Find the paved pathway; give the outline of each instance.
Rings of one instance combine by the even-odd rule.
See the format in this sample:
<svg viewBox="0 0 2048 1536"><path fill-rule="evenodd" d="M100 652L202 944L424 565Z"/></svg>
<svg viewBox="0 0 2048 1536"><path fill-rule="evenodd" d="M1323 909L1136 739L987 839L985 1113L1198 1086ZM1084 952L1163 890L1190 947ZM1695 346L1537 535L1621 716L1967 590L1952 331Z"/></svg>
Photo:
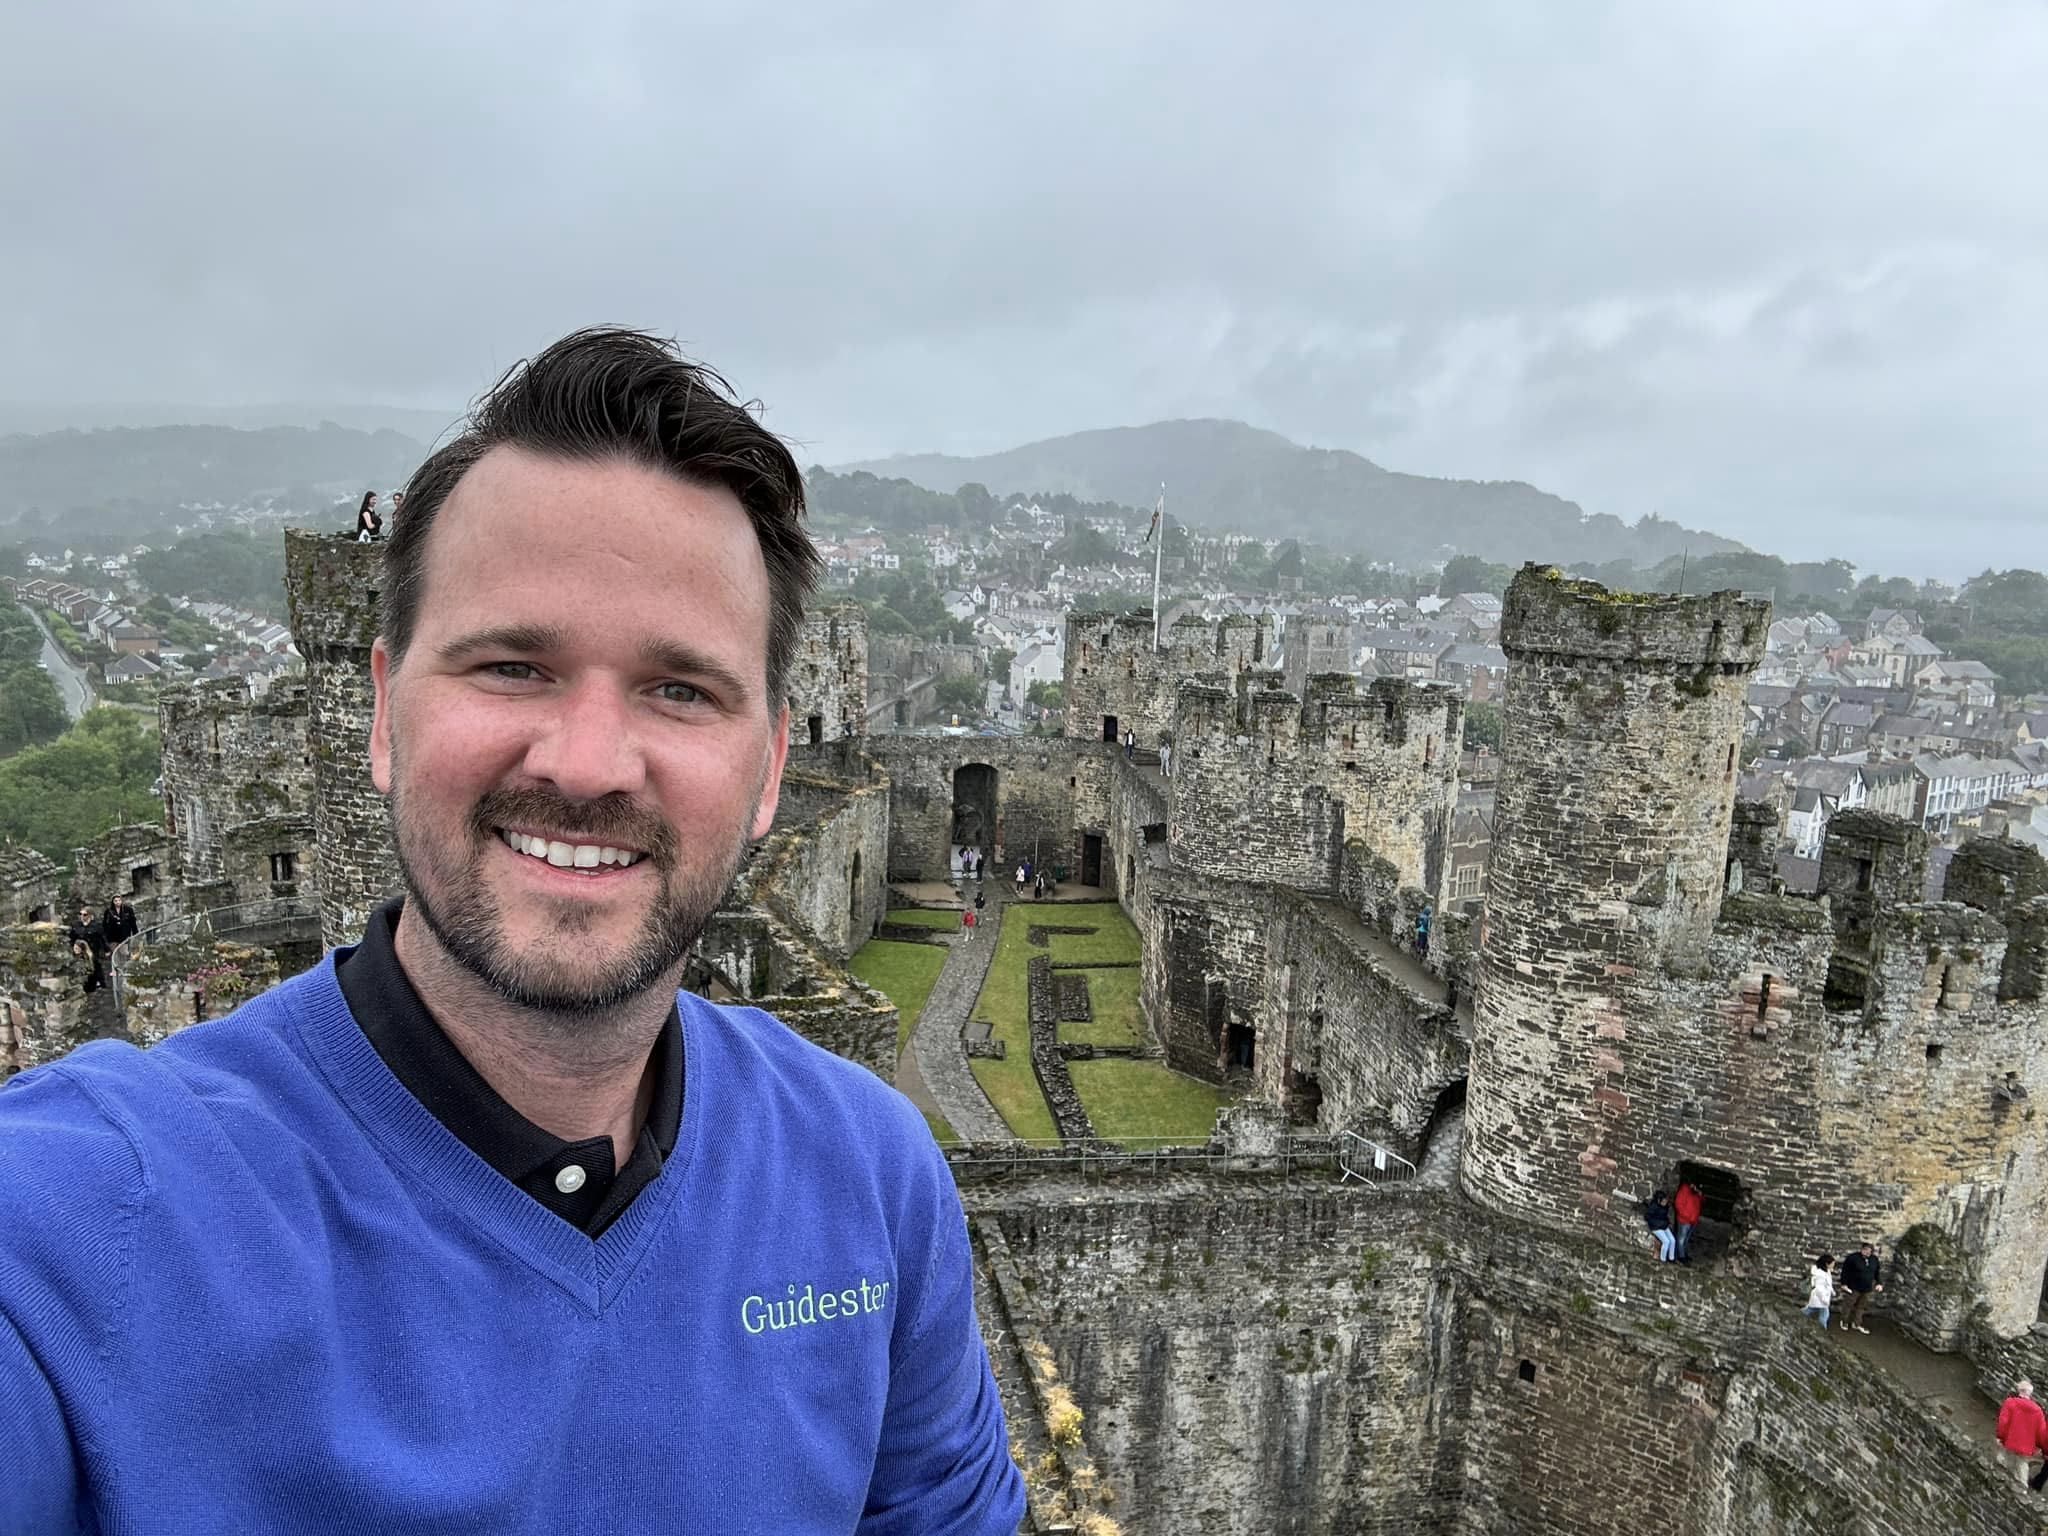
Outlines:
<svg viewBox="0 0 2048 1536"><path fill-rule="evenodd" d="M949 940L950 952L915 1027L909 1044L924 1090L959 1136L968 1140L1010 1140L1010 1133L970 1071L960 1035L992 961L1008 899L993 878L986 885L990 904L981 914L975 937L969 942L957 930Z"/></svg>

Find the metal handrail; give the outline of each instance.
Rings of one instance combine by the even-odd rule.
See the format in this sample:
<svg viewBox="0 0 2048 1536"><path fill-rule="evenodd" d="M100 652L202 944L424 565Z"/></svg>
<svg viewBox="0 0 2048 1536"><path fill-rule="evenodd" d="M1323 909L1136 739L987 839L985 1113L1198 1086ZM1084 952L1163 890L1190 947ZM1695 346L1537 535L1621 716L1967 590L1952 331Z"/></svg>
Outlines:
<svg viewBox="0 0 2048 1536"><path fill-rule="evenodd" d="M158 922L113 946L108 954L108 974L117 1002L123 1001L125 969L133 954L151 943L173 942L205 935L231 934L239 929L304 919L317 922L320 913L316 900L295 895L267 897L211 908ZM253 914L249 921L233 921L233 914Z"/></svg>
<svg viewBox="0 0 2048 1536"><path fill-rule="evenodd" d="M1375 1187L1386 1184L1407 1182L1416 1179L1419 1171L1414 1163L1380 1144L1353 1132L1345 1131L1341 1138L1339 1164L1343 1171L1340 1184L1355 1179Z"/></svg>

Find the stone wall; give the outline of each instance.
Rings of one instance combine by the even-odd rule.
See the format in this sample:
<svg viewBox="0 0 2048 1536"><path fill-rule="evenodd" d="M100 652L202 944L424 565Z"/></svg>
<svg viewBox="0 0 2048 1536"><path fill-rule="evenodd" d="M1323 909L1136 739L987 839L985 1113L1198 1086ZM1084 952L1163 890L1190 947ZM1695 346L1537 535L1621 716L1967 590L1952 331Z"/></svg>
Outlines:
<svg viewBox="0 0 2048 1536"><path fill-rule="evenodd" d="M1267 942L1270 981L1259 1011L1255 1090L1268 1101L1316 1108L1313 1123L1326 1130L1357 1130L1413 1158L1441 1095L1466 1077L1468 1045L1451 1008L1400 972L1357 917L1333 903L1292 896L1276 904Z"/></svg>
<svg viewBox="0 0 2048 1536"><path fill-rule="evenodd" d="M791 745L814 745L866 734L869 636L865 610L852 604L807 612L788 678Z"/></svg>
<svg viewBox="0 0 2048 1536"><path fill-rule="evenodd" d="M946 878L954 828L955 774L963 767L982 763L996 774L996 826L984 829L984 847L1002 846L1004 868L1037 852L1045 865L1063 865L1078 879L1081 851L1078 806L1084 798L1082 758L1106 755L1111 749L1049 737L979 738L885 736L869 737L865 746L890 779L888 878L910 880ZM1091 792L1106 819L1107 797L1098 789Z"/></svg>
<svg viewBox="0 0 2048 1536"><path fill-rule="evenodd" d="M835 763L809 764L794 749L783 779L784 804L799 812L785 827L778 811L778 828L758 851L743 879L744 889L783 919L809 931L829 953L842 961L879 929L887 906L888 787L866 762L858 780L841 777L847 770Z"/></svg>
<svg viewBox="0 0 2048 1536"><path fill-rule="evenodd" d="M285 679L254 700L244 679L228 678L163 689L158 701L166 826L178 841L184 879L199 885L223 880L222 848L229 833L243 823L281 817L310 817L313 799L307 685L303 679Z"/></svg>
<svg viewBox="0 0 2048 1536"><path fill-rule="evenodd" d="M361 545L347 538L291 529L286 536L286 572L291 624L295 641L306 662L310 746L313 756L313 831L318 851L322 939L329 948L358 941L372 910L398 889L397 866L384 799L372 782L368 745L375 704L368 662L378 627L378 597L383 578L382 545Z"/></svg>
<svg viewBox="0 0 2048 1536"><path fill-rule="evenodd" d="M1422 1191L1370 1194L1216 1178L1203 1198L1130 1184L1096 1186L1093 1200L974 1186L966 1194L978 1220L999 1222L1041 1336L1083 1411L1087 1444L1129 1533L1558 1533L1562 1536L1632 1536L1649 1529L1694 1536L2037 1531L2035 1510L1970 1437L1789 1311L1692 1271L1662 1270Z"/></svg>
<svg viewBox="0 0 2048 1536"><path fill-rule="evenodd" d="M113 827L73 853L71 891L57 915L70 920L70 906L83 899L98 915L117 893L128 896L143 927L179 916L186 910L189 893L179 848L172 834L162 827L144 823Z"/></svg>
<svg viewBox="0 0 2048 1536"><path fill-rule="evenodd" d="M15 844L0 844L0 924L55 920L61 898L58 869L54 862L33 848Z"/></svg>
<svg viewBox="0 0 2048 1536"><path fill-rule="evenodd" d="M265 948L208 938L149 944L130 960L124 979L128 1031L137 1044L149 1046L194 1023L226 1015L247 1000L277 984L281 974L277 958Z"/></svg>

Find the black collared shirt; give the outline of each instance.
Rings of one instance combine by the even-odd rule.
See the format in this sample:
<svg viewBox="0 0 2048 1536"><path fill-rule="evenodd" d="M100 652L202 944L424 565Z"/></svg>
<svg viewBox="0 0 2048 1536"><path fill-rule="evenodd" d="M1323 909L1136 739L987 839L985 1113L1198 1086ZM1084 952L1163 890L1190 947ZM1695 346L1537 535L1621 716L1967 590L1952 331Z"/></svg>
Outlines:
<svg viewBox="0 0 2048 1536"><path fill-rule="evenodd" d="M531 1122L507 1103L469 1063L427 1010L395 954L395 932L403 899L394 899L372 915L362 944L338 958L337 978L350 1011L381 1058L404 1087L487 1164L554 1213L596 1239L659 1173L676 1144L682 1107L684 1063L679 1015L672 1007L650 1058L655 1087L648 1115L624 1170L616 1169L611 1139L604 1136L569 1143Z"/></svg>

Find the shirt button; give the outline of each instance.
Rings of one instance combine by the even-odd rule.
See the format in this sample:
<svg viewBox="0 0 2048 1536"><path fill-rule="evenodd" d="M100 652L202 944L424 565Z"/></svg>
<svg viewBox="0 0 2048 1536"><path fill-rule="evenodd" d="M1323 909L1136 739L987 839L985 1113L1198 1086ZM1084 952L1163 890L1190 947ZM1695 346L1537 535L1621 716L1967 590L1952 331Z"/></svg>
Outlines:
<svg viewBox="0 0 2048 1536"><path fill-rule="evenodd" d="M557 1173L554 1182L558 1191L564 1194L573 1194L581 1188L587 1180L585 1170L579 1165L572 1164L564 1167Z"/></svg>

